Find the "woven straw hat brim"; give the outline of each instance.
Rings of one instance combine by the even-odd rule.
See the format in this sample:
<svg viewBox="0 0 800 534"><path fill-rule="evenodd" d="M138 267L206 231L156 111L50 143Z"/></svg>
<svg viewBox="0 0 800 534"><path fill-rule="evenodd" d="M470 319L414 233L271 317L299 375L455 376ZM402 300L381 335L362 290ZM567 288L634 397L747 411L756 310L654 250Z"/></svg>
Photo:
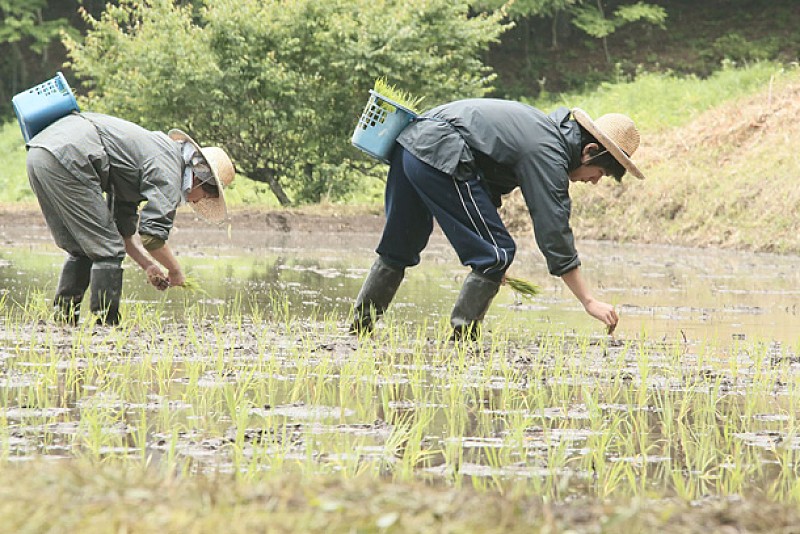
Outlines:
<svg viewBox="0 0 800 534"><path fill-rule="evenodd" d="M625 152L621 149L617 143L605 134L602 130L598 128L594 122L586 112L579 108L573 108L572 113L575 120L597 139L625 169L638 179L646 178L640 170Z"/></svg>
<svg viewBox="0 0 800 534"><path fill-rule="evenodd" d="M192 208L200 217L209 222L216 223L220 223L227 219L227 213L226 204L224 196L224 188L216 167L211 164L212 158L206 157L206 151L201 147L186 133L178 129L173 129L168 132L168 136L173 140L181 142L185 141L191 143L194 148L202 154L211 169L220 196L215 198L211 197L204 198L196 202L190 202L189 204Z"/></svg>

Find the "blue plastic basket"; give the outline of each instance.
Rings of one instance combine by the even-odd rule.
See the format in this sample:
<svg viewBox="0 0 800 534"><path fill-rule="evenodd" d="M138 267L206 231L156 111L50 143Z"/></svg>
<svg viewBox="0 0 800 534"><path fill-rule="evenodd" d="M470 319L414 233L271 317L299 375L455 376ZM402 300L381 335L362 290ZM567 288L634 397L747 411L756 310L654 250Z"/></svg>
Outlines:
<svg viewBox="0 0 800 534"><path fill-rule="evenodd" d="M57 72L54 78L16 95L12 99L12 104L22 132L23 137L26 143L33 137L55 121L67 115L73 111L80 111L74 95L65 78L61 72Z"/></svg>
<svg viewBox="0 0 800 534"><path fill-rule="evenodd" d="M381 95L373 90L370 90L370 97L354 131L351 141L354 146L371 156L385 163L389 163L389 158L396 139L400 133L417 115L411 110Z"/></svg>

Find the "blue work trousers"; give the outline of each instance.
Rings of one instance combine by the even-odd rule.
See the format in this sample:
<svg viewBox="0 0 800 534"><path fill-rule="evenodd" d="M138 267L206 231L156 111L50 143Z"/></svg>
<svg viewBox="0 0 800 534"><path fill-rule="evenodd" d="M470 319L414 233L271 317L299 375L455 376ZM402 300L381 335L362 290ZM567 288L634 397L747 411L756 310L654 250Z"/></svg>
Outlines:
<svg viewBox="0 0 800 534"><path fill-rule="evenodd" d="M461 262L478 274L495 281L500 281L513 260L516 248L487 191L478 178L461 181L424 163L397 144L392 155L385 196L386 222L381 240L376 251L387 263L401 268L417 265L420 260L420 254L427 244L432 231L434 217L457 253Z"/></svg>

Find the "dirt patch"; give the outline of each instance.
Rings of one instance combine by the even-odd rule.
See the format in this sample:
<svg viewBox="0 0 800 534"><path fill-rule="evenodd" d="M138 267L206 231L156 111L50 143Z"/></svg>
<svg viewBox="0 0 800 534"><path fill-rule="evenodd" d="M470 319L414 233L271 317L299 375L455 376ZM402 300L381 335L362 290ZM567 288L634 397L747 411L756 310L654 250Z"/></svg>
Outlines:
<svg viewBox="0 0 800 534"><path fill-rule="evenodd" d="M227 224L217 225L206 223L196 216L190 208L181 208L178 213L172 237L181 244L213 244L220 241L232 241L234 245L252 243L253 235L302 235L306 234L333 235L363 235L378 236L382 230L384 222L383 214L377 209L358 208L345 208L341 210L315 207L304 210L235 209L230 211L230 233ZM36 205L11 205L0 205L0 243L13 244L23 242L38 242L51 240L44 218Z"/></svg>

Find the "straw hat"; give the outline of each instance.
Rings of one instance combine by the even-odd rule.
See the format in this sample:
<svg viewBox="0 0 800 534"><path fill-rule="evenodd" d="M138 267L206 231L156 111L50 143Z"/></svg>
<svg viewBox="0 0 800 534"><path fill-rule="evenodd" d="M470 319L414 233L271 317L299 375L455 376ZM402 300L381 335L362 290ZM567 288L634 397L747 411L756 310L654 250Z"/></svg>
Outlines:
<svg viewBox="0 0 800 534"><path fill-rule="evenodd" d="M199 216L210 222L223 222L227 217L223 188L227 186L233 181L235 174L235 169L231 160L221 147L201 147L186 133L178 129L168 131L169 138L179 142L189 142L202 154L211 169L220 197L208 197L189 204Z"/></svg>
<svg viewBox="0 0 800 534"><path fill-rule="evenodd" d="M616 113L610 113L602 116L594 122L586 112L578 108L573 108L572 113L575 120L598 140L627 171L639 179L644 179L644 176L630 158L638 148L640 143L640 135L633 121L627 115Z"/></svg>

